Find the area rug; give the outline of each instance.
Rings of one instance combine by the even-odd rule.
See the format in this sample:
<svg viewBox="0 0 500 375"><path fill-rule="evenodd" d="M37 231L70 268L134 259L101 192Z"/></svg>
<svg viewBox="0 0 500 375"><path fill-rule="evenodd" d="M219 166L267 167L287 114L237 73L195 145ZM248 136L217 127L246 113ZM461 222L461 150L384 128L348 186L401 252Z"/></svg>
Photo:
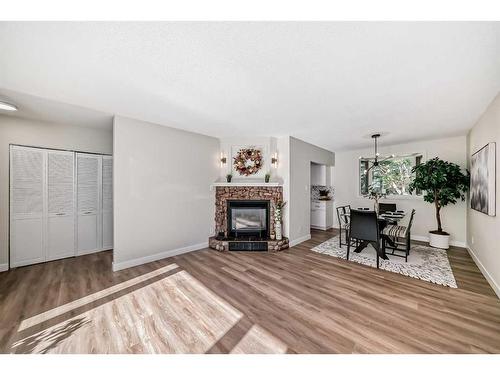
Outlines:
<svg viewBox="0 0 500 375"><path fill-rule="evenodd" d="M403 257L392 256L388 254L389 260L380 259L380 269L396 273L437 284L447 286L453 288L458 288L447 256L446 250L438 249L426 246L412 244L407 263ZM346 259L347 246L343 245L339 248L339 238L336 236L313 248L312 251L340 258ZM376 267L376 252L372 245L369 245L359 253L354 252L355 247L351 247L350 260L367 266Z"/></svg>

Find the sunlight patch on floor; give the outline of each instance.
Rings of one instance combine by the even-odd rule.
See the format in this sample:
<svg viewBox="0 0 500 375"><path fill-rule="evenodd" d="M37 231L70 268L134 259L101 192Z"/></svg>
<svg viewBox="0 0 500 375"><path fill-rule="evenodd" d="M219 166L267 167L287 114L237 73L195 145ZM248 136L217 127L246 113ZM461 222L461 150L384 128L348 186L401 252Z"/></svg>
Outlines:
<svg viewBox="0 0 500 375"><path fill-rule="evenodd" d="M24 332L20 331L18 339L12 347L13 352L44 353L204 353L219 340L242 318L243 314L210 290L187 272L182 270L122 295L115 296L111 294L129 287L175 269L179 266L174 264L133 279L70 303L23 321L23 328L28 330ZM71 310L107 296L110 300L101 300L102 304L91 308L80 314L72 316ZM66 320L47 323L47 319L62 317ZM40 324L40 330L35 326Z"/></svg>
<svg viewBox="0 0 500 375"><path fill-rule="evenodd" d="M275 337L255 323L251 328L236 345L231 351L232 354L282 354L287 352L287 345Z"/></svg>
<svg viewBox="0 0 500 375"><path fill-rule="evenodd" d="M99 299L107 297L113 294L158 276L178 268L177 264L174 263L169 265L128 280L97 292L68 303L26 319L22 321L17 331L22 331L35 325L39 324L75 309L93 302Z"/></svg>

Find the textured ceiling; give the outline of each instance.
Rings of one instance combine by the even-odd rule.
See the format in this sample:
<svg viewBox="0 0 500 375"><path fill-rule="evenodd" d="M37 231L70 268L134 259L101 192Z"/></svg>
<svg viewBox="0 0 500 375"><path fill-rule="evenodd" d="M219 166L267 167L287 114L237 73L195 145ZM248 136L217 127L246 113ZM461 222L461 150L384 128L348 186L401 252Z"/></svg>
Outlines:
<svg viewBox="0 0 500 375"><path fill-rule="evenodd" d="M13 91L110 114L118 114L214 136L291 135L332 150L360 147L372 144L368 135L374 132L386 133L384 144L466 133L500 89L500 23L338 22L273 22L113 23L0 22L0 95Z"/></svg>

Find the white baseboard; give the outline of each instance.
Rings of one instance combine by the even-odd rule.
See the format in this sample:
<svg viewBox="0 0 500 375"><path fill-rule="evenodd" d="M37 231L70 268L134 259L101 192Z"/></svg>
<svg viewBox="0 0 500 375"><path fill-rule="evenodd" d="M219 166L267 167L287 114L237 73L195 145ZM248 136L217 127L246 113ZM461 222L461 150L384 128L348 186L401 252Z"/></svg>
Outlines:
<svg viewBox="0 0 500 375"><path fill-rule="evenodd" d="M118 263L114 262L112 267L113 271L117 271L136 266L151 262L158 260L185 253L206 248L208 247L208 241L203 243L197 244L181 248L170 250L155 254Z"/></svg>
<svg viewBox="0 0 500 375"><path fill-rule="evenodd" d="M429 238L428 236L412 235L411 234L411 239L413 240L425 242L429 243ZM450 245L453 246L465 248L467 247L467 244L465 242L455 241L450 241ZM336 229L340 229L336 226L331 227L333 228Z"/></svg>
<svg viewBox="0 0 500 375"><path fill-rule="evenodd" d="M4 263L6 264L0 264L0 272L4 272L9 270L9 266L8 263Z"/></svg>
<svg viewBox="0 0 500 375"><path fill-rule="evenodd" d="M310 225L310 227L314 229L323 230L325 231L329 229L333 228L333 226L325 227L313 225Z"/></svg>
<svg viewBox="0 0 500 375"><path fill-rule="evenodd" d="M109 249L92 249L94 250L89 250L79 251L74 255L76 256L80 256L87 255L104 251L111 250Z"/></svg>
<svg viewBox="0 0 500 375"><path fill-rule="evenodd" d="M413 240L427 242L427 243L429 242L429 238L428 236L412 235L411 234L411 239ZM450 241L450 245L453 246L459 247L466 248L466 244L465 242L455 241Z"/></svg>
<svg viewBox="0 0 500 375"><path fill-rule="evenodd" d="M297 245L301 243L310 239L311 239L311 234L308 234L308 235L298 238L294 240L290 241L289 246L290 247L296 246Z"/></svg>
<svg viewBox="0 0 500 375"><path fill-rule="evenodd" d="M464 242L456 241L450 241L450 245L453 246L457 247L466 248L467 246L468 245Z"/></svg>
<svg viewBox="0 0 500 375"><path fill-rule="evenodd" d="M472 249L468 246L466 248L468 251L470 255L480 270L490 285L499 298L500 298L500 286L493 278L476 255Z"/></svg>
<svg viewBox="0 0 500 375"><path fill-rule="evenodd" d="M411 239L414 240L418 241L429 242L429 238L427 236L411 235Z"/></svg>

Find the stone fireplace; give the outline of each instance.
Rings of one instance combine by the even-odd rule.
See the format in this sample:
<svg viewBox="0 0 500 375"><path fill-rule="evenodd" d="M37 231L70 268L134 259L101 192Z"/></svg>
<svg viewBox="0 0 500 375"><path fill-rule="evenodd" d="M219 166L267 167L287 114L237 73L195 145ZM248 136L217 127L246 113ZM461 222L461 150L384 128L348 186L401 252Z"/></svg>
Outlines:
<svg viewBox="0 0 500 375"><path fill-rule="evenodd" d="M216 236L209 238L209 247L221 251L235 250L256 251L276 251L288 248L288 239L284 238L279 241L275 240L274 208L276 203L283 200L282 186L215 186L215 202L216 206L215 219L215 228Z"/></svg>

